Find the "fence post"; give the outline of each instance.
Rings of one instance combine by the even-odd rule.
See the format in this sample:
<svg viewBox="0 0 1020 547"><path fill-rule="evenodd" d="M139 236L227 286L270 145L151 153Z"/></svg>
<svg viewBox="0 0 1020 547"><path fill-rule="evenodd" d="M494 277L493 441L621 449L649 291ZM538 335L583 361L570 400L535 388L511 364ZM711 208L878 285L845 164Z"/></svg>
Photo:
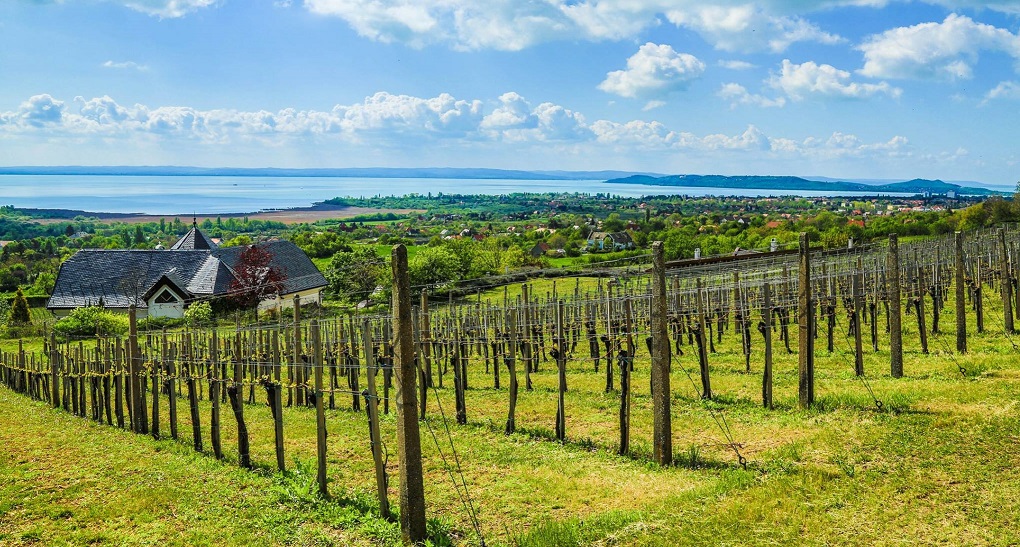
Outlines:
<svg viewBox="0 0 1020 547"><path fill-rule="evenodd" d="M902 328L900 273L898 249L898 236L894 233L889 234L886 273L888 288L887 296L889 305L890 347L890 355L891 377L896 378L903 377Z"/></svg>
<svg viewBox="0 0 1020 547"><path fill-rule="evenodd" d="M812 333L811 288L809 239L807 233L801 232L799 239L799 273L798 296L798 309L799 345L798 349L799 371L799 385L798 400L800 408L808 408L814 401L814 339Z"/></svg>
<svg viewBox="0 0 1020 547"><path fill-rule="evenodd" d="M328 496L326 468L326 440L327 436L323 400L323 356L319 323L317 319L313 319L310 324L310 332L313 351L312 365L314 378L314 401L316 413L317 445L317 479L319 492L324 498Z"/></svg>
<svg viewBox="0 0 1020 547"><path fill-rule="evenodd" d="M516 430L515 415L518 393L518 380L516 366L518 346L517 317L520 308L511 310L507 309L507 325L509 345L506 361L509 377L509 401L508 416L505 428L505 434L509 435Z"/></svg>
<svg viewBox="0 0 1020 547"><path fill-rule="evenodd" d="M1000 282L1001 296L1003 304L1003 319L1004 329L1008 335L1014 333L1014 318L1013 314L1011 293L1012 287L1008 256L1008 251L1005 240L1005 232L1003 228L999 228L997 232L1000 255Z"/></svg>
<svg viewBox="0 0 1020 547"><path fill-rule="evenodd" d="M361 334L363 342L362 346L365 362L367 388L362 393L365 399L369 425L370 439L376 479L377 493L380 505L380 514L387 519L390 515L387 493L387 480L383 455L378 413L378 399L376 381L378 367L374 354L369 319L365 318L362 324ZM351 337L356 336L352 327Z"/></svg>
<svg viewBox="0 0 1020 547"><path fill-rule="evenodd" d="M770 410L773 408L773 373L772 336L772 302L771 287L768 281L765 281L762 288L763 294L763 299L762 320L760 325L760 329L764 339L764 363L762 393L763 406Z"/></svg>
<svg viewBox="0 0 1020 547"><path fill-rule="evenodd" d="M232 360L233 368L233 381L227 388L227 393L237 425L238 436L237 440L238 445L239 466L246 468L251 468L250 453L250 445L246 423L244 418L243 381L243 367L241 333L235 331ZM226 380L226 374L223 379Z"/></svg>
<svg viewBox="0 0 1020 547"><path fill-rule="evenodd" d="M146 407L143 395L145 383L140 372L141 356L137 336L137 310L133 304L129 308L129 354L128 358L130 382L130 399L134 429L136 433L146 434L148 430Z"/></svg>
<svg viewBox="0 0 1020 547"><path fill-rule="evenodd" d="M556 300L555 333L556 339L554 343L556 353L554 357L557 365L558 383L558 393L556 423L555 431L557 439L561 442L565 442L565 392L567 391L566 370L566 363L567 359L566 350L566 342L564 336L563 324L564 320L564 304L562 300Z"/></svg>
<svg viewBox="0 0 1020 547"><path fill-rule="evenodd" d="M294 390L296 395L294 402L298 407L304 405L304 385L306 381L303 363L301 357L301 322L300 300L299 296L295 294L293 304L293 343L291 364L289 372L291 373L290 384L294 386ZM288 406L290 406L290 395L288 398Z"/></svg>
<svg viewBox="0 0 1020 547"><path fill-rule="evenodd" d="M400 520L402 536L405 543L416 544L426 540L426 527L422 461L419 424L417 419L416 376L411 319L411 296L407 265L407 250L403 244L392 247L391 262L393 279L392 311L394 330L394 366L397 376L396 406L399 467L400 474L399 483Z"/></svg>
<svg viewBox="0 0 1020 547"><path fill-rule="evenodd" d="M702 399L711 399L712 395L710 379L710 373L707 354L706 339L707 320L706 320L702 280L699 277L696 281L696 302L697 324L696 341L698 346L699 364L702 382Z"/></svg>
<svg viewBox="0 0 1020 547"><path fill-rule="evenodd" d="M652 243L653 263L654 271L651 316L652 353L651 378L653 405L653 458L660 466L669 466L672 462L672 436L670 399L671 395L669 370L671 358L667 316L668 310L666 283L666 273L663 242L657 241Z"/></svg>
<svg viewBox="0 0 1020 547"><path fill-rule="evenodd" d="M53 408L58 408L60 405L59 378L59 351L57 347L55 333L51 332L49 346L50 352L49 359L50 357L51 391L51 404Z"/></svg>
<svg viewBox="0 0 1020 547"><path fill-rule="evenodd" d="M964 267L963 244L963 233L957 230L954 235L955 253L955 300L957 351L964 354L967 350L966 329L966 312L965 289Z"/></svg>
<svg viewBox="0 0 1020 547"><path fill-rule="evenodd" d="M854 362L855 374L858 376L864 376L863 351L862 314L864 302L862 290L863 290L863 274L861 268L861 263L859 258L857 270L853 275L852 280L853 317L854 329L854 347L855 355Z"/></svg>

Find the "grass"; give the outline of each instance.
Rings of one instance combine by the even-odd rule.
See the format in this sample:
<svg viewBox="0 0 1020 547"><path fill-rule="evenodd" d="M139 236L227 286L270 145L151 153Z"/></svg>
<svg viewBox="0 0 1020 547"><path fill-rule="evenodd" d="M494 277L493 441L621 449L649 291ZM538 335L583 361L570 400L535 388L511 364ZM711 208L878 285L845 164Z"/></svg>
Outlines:
<svg viewBox="0 0 1020 547"><path fill-rule="evenodd" d="M886 336L881 333L880 352L864 354L868 383L883 404L880 411L862 381L853 376L850 347L840 339L832 356L817 344L816 406L809 410L796 409L797 357L776 344L775 411L760 407L761 342L755 337L751 375L745 372L738 339L731 331L709 358L716 401L701 402L691 382L700 384L692 348L686 345L671 373L674 465L663 470L650 462L652 423L647 351L640 349L633 379L631 456L618 456L617 393L604 393L604 367L597 374L582 342L568 366L567 443L552 441L556 401L554 365L547 361L533 377L535 390L526 392L522 372L516 434L505 436L507 387L496 390L479 357L471 359L466 426L442 423L453 412L452 377L445 376L445 388L429 393L429 418L422 426L427 510L440 543L480 544L451 475L459 480L453 447L487 545L868 544L1017 544L1020 540L1013 513L1020 504L1020 457L1015 449L1020 422L1020 360L988 309L988 331L969 338L970 353L959 357L944 350L955 346L951 333L931 340L931 354L921 354L911 316L905 317L905 378L890 378ZM181 441L156 440L75 418L0 388L0 544L250 544L383 545L397 541L396 525L378 517L365 414L350 411L350 396L336 396L337 410L327 411L331 501L320 500L306 491L315 449L314 412L304 408L284 409L286 445L290 475L273 474L272 420L263 404L246 409L256 473L236 469L236 429L226 407L223 416L224 462L192 452L187 412L180 416ZM389 453L389 500L396 505L397 477L393 415L382 416L382 434ZM717 421L723 417L749 466L741 468ZM946 309L942 329L953 325L952 310ZM209 407L202 403L203 429L208 427Z"/></svg>

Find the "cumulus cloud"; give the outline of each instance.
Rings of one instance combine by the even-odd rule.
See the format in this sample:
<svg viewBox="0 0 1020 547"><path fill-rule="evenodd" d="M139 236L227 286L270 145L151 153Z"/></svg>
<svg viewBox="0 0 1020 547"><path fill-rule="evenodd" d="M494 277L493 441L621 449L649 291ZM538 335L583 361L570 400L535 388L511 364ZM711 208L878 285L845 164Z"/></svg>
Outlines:
<svg viewBox="0 0 1020 547"><path fill-rule="evenodd" d="M881 94L897 97L901 94L901 90L883 82L877 84L850 82L850 73L827 64L817 64L811 61L800 64L795 64L784 58L779 74L773 74L768 82L771 87L782 91L795 102L813 96L831 98L862 99Z"/></svg>
<svg viewBox="0 0 1020 547"><path fill-rule="evenodd" d="M806 9L803 4L779 0L751 3L744 0L722 0L710 6L694 0L547 0L539 2L522 2L515 0L305 0L304 5L312 13L340 18L361 35L374 40L405 43L417 47L440 43L450 44L459 49L485 49L518 50L539 43L557 40L616 40L634 38L644 29L660 24L663 17L674 25L691 29L717 48L729 51L785 50L792 43L806 41L830 44L842 41L840 37L824 31L800 15L798 11L807 12L848 3L840 0L813 3Z"/></svg>
<svg viewBox="0 0 1020 547"><path fill-rule="evenodd" d="M637 53L628 58L626 70L619 70L608 73L606 79L597 86L605 92L631 98L663 96L671 92L686 88L690 82L700 77L705 69L705 64L694 56L686 53L678 53L669 45L660 45L649 42L640 47Z"/></svg>
<svg viewBox="0 0 1020 547"><path fill-rule="evenodd" d="M602 119L589 123L581 113L548 101L535 105L516 92L503 93L490 107L480 100L458 99L446 93L426 98L380 92L352 105L337 105L327 110L302 110L296 109L244 111L229 109L203 110L187 106L122 105L109 96L87 99L79 96L66 103L46 94L32 97L13 110L0 112L0 138L42 137L53 146L65 138L76 151L87 150L90 143L123 142L125 149L140 142L167 149L189 143L202 144L205 150L245 148L252 157L268 157L264 151L292 143L304 150L327 150L334 154L336 144L376 152L394 149L420 150L424 143L438 143L463 155L490 148L492 143L529 153L551 154L557 151L598 157L614 151L627 158L634 154L691 154L720 159L731 153L754 154L763 157L897 157L911 152L904 137L896 137L886 142L870 143L844 132L825 137L798 140L770 136L754 124L735 134L717 133L702 135L671 128L659 121L635 120L620 122ZM735 98L741 90L730 87ZM188 161L186 156L171 161Z"/></svg>
<svg viewBox="0 0 1020 547"><path fill-rule="evenodd" d="M20 105L16 111L0 113L0 124L9 125L20 125L38 128L57 124L62 121L65 107L63 101L57 100L48 94L39 94L31 97Z"/></svg>
<svg viewBox="0 0 1020 547"><path fill-rule="evenodd" d="M783 97L771 98L756 94L752 94L745 88L741 85L734 83L723 84L717 95L725 100L730 102L732 109L739 105L749 105L767 108L772 107L783 107L787 101Z"/></svg>
<svg viewBox="0 0 1020 547"><path fill-rule="evenodd" d="M806 41L833 44L843 41L841 37L823 31L812 23L798 16L779 16L766 12L761 5L747 4L728 6L715 4L683 9L673 9L666 12L667 19L678 26L691 28L716 48L726 51L756 52L764 48L776 53L785 51L792 43Z"/></svg>
<svg viewBox="0 0 1020 547"><path fill-rule="evenodd" d="M973 76L973 65L977 62L979 52L984 50L1002 52L1020 59L1020 38L1008 30L977 22L964 15L951 14L941 23L930 22L907 27L899 27L868 38L859 48L864 53L865 65L858 71L863 75L873 77L950 80L969 79Z"/></svg>

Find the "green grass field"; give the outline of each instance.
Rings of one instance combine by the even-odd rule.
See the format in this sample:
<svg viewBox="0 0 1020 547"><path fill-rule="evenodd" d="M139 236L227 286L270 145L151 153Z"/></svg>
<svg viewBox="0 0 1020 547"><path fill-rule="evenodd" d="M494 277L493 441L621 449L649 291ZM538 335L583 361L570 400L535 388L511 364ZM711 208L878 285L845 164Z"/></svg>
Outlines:
<svg viewBox="0 0 1020 547"><path fill-rule="evenodd" d="M633 381L631 456L618 456L618 393L604 393L604 367L597 374L582 342L568 364L566 443L555 443L556 379L553 362L542 363L533 391L525 391L522 371L516 435L502 435L507 406L506 371L499 391L478 357L470 364L466 427L453 424L452 376L446 375L443 388L429 394L429 419L422 426L427 513L443 541L472 545L481 544L454 481L463 475L486 545L629 545L924 544L1011 545L1020 542L1015 513L1020 505L1020 411L1020 359L992 309L986 311L987 332L978 335L971 324L970 353L955 357L952 333L933 338L929 356L920 352L913 316L904 316L905 378L890 378L886 336L881 334L881 352L866 351L867 378L883 409L877 409L865 384L853 375L850 346L837 335L837 352L827 354L822 336L817 345L817 403L811 411L796 408L797 358L776 342L775 410L760 406L761 338L755 334L751 373L746 373L736 337L730 332L709 358L716 401L701 402L692 383L700 383L692 347L675 361L671 378L675 466L663 469L650 462L652 421L647 352L640 346ZM0 388L0 545L157 544L276 545L390 545L399 541L397 525L377 517L366 415L350 411L350 396L337 396L338 410L327 411L331 502L305 494L307 475L276 475L270 412L263 404L246 409L256 473L236 468L236 427L226 407L223 416L224 462L192 451L187 412L180 415L181 440L155 440L74 417ZM315 454L314 411L288 407L284 417L288 462L313 462ZM393 415L381 418L389 457L389 499L396 505L397 477ZM743 470L722 431L727 427L749 465ZM952 308L946 308L941 328L952 330ZM209 407L203 405L202 416L207 451ZM438 402L451 422L444 425Z"/></svg>

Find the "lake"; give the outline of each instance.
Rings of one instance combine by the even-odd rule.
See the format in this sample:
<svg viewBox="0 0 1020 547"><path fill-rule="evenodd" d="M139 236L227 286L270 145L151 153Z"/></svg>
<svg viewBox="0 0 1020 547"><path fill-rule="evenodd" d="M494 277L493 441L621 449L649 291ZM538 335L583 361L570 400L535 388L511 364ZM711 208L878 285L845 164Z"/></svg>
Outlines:
<svg viewBox="0 0 1020 547"><path fill-rule="evenodd" d="M520 192L556 192L607 193L629 197L670 194L696 196L712 195L758 197L781 195L815 196L836 195L866 195L859 192L834 193L806 191L789 191L612 184L601 181L406 178L183 176L76 175L0 175L0 204L26 208L65 209L101 212L179 215L254 212L270 209L306 207L333 197L361 197L437 193L481 194L496 195Z"/></svg>

